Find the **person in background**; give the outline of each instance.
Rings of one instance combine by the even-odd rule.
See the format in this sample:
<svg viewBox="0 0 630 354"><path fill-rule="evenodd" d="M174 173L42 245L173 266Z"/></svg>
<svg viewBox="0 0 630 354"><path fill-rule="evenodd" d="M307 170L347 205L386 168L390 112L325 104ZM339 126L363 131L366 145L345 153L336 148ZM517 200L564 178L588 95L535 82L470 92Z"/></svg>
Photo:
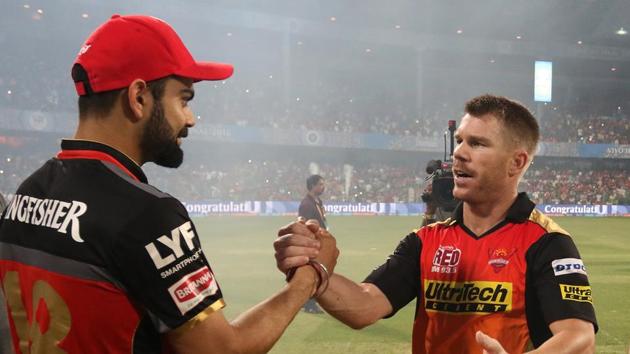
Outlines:
<svg viewBox="0 0 630 354"><path fill-rule="evenodd" d="M318 222L321 229L327 230L327 225L325 211L322 201L320 197L325 191L325 182L322 176L314 174L308 177L306 181L307 193L300 203L297 216L306 220L315 220ZM314 299L309 299L304 306L303 310L308 313L319 314L323 313Z"/></svg>

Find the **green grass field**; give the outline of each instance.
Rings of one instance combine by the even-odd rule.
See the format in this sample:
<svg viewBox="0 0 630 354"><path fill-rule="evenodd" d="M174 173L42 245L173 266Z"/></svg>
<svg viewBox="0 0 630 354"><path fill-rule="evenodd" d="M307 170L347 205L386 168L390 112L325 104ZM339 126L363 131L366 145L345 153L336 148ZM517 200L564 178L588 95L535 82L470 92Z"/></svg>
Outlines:
<svg viewBox="0 0 630 354"><path fill-rule="evenodd" d="M243 311L274 293L284 284L283 275L276 271L272 243L279 227L291 221L292 217L208 217L195 219L205 252L213 267L227 303L225 314L231 320ZM600 330L597 336L597 353L627 353L630 340L630 236L630 218L554 218L563 227L571 233L580 250L588 271L593 290ZM394 316L360 331L353 330L341 324L328 315L314 315L301 312L270 353L410 353L411 331L415 301ZM341 253L336 271L359 282L376 266L381 264L387 255L391 253L400 239L418 225L420 217L329 217L330 223Z"/></svg>

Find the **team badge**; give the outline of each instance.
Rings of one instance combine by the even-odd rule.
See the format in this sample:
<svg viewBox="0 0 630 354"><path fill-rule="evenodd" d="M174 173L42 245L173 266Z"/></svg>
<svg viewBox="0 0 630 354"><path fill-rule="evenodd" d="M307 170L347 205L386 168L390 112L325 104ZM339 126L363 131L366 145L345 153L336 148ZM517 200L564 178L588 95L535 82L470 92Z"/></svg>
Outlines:
<svg viewBox="0 0 630 354"><path fill-rule="evenodd" d="M509 264L509 260L516 252L515 248L510 249L504 248L498 248L496 249L488 249L488 255L489 259L488 264L493 267L494 272L498 273L505 267Z"/></svg>

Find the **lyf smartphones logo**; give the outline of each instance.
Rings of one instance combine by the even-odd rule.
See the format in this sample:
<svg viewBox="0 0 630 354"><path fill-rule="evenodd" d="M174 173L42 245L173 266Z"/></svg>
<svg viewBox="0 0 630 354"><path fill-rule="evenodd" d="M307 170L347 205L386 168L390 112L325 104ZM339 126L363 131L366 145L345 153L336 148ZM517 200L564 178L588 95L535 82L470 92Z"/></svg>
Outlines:
<svg viewBox="0 0 630 354"><path fill-rule="evenodd" d="M170 231L170 236L163 235L158 238L156 242L152 242L146 245L145 248L153 261L157 269L160 269L176 261L176 260L184 255L182 240L182 238L187 248L192 251L195 247L193 240L195 237L191 222L188 221ZM166 256L161 255L156 245L158 242L168 248L169 252Z"/></svg>
<svg viewBox="0 0 630 354"><path fill-rule="evenodd" d="M498 248L496 249L488 249L488 255L489 259L488 263L493 269L495 273L498 273L505 267L509 264L509 260L516 252L515 248L510 249L502 248Z"/></svg>
<svg viewBox="0 0 630 354"><path fill-rule="evenodd" d="M438 273L457 273L457 266L461 258L461 250L453 246L441 246L436 250L433 260L432 265L431 272Z"/></svg>

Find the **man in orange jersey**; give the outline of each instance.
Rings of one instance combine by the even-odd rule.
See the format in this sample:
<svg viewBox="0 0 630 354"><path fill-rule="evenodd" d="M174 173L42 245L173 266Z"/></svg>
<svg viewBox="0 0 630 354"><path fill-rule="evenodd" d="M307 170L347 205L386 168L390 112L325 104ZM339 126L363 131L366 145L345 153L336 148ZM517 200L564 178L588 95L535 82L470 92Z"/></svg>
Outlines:
<svg viewBox="0 0 630 354"><path fill-rule="evenodd" d="M484 95L467 102L461 124L455 134L457 146L454 152L454 197L462 201L448 220L428 225L404 238L390 257L360 284L337 274L332 275L328 291L318 298L319 304L329 313L352 328L363 328L381 319L390 317L416 297L417 301L412 344L414 354L437 353L520 353L536 347L535 353L594 353L597 325L586 269L570 236L549 218L538 211L525 193L518 193L518 183L532 161L539 138L538 124L529 111L520 104L504 97ZM284 235L275 241L277 267L282 271L304 264L314 253L308 245L309 238L297 235Z"/></svg>

